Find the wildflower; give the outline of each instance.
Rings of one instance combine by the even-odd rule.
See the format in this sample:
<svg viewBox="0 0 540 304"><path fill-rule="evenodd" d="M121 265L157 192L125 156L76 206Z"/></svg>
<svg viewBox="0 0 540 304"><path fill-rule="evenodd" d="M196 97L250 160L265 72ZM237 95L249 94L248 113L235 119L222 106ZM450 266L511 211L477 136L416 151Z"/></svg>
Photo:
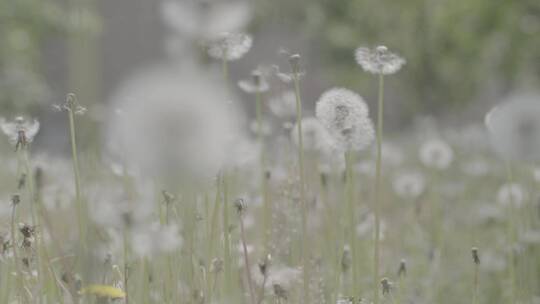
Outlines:
<svg viewBox="0 0 540 304"><path fill-rule="evenodd" d="M368 106L359 95L349 90L342 88L334 88L322 94L317 102L316 109L316 116L327 129L334 139L338 148L344 150L363 150L374 141L374 129L373 124L369 116Z"/></svg>
<svg viewBox="0 0 540 304"><path fill-rule="evenodd" d="M514 95L509 98L503 103L489 111L485 118L485 123L489 132L492 145L499 156L506 160L532 161L540 159L540 94L526 93L519 95Z"/></svg>
<svg viewBox="0 0 540 304"><path fill-rule="evenodd" d="M406 172L398 175L394 180L392 184L394 190L397 195L405 199L413 199L417 198L424 192L425 188L425 179L423 175L418 172Z"/></svg>
<svg viewBox="0 0 540 304"><path fill-rule="evenodd" d="M289 90L269 99L268 104L271 112L278 117L284 119L293 119L296 115L296 99L294 91Z"/></svg>
<svg viewBox="0 0 540 304"><path fill-rule="evenodd" d="M252 76L250 80L239 80L238 85L242 91L252 94L255 93L261 93L265 92L269 90L269 86L263 75L259 70L254 70L256 71L253 71L251 76Z"/></svg>
<svg viewBox="0 0 540 304"><path fill-rule="evenodd" d="M509 183L502 185L499 189L497 193L497 202L504 206L508 206L511 204L516 207L520 207L524 202L526 198L527 194L525 189L520 184L514 183Z"/></svg>
<svg viewBox="0 0 540 304"><path fill-rule="evenodd" d="M274 71L274 75L282 82L286 84L291 84L294 80L295 74L294 76L293 72L289 73L284 72L280 71L280 70L279 66L275 65L273 67ZM306 75L305 71L301 71L298 67L296 74L296 76L300 79L301 79Z"/></svg>
<svg viewBox="0 0 540 304"><path fill-rule="evenodd" d="M358 48L355 52L355 58L357 62L362 68L364 71L375 74L379 74L386 75L393 74L400 70L402 66L407 62L398 55L391 52L384 46L378 46L374 49L370 49L365 47Z"/></svg>
<svg viewBox="0 0 540 304"><path fill-rule="evenodd" d="M28 143L31 143L38 132L40 127L40 124L38 120L34 119L31 121L26 120L23 116L18 116L12 122L8 121L3 118L0 118L0 126L3 132L8 138L11 143L15 145L15 149L24 148L26 147Z"/></svg>
<svg viewBox="0 0 540 304"><path fill-rule="evenodd" d="M238 33L223 32L214 39L209 42L208 49L208 55L213 58L218 59L229 61L233 61L237 60L241 58L251 49L253 41L251 36L246 34Z"/></svg>
<svg viewBox="0 0 540 304"><path fill-rule="evenodd" d="M450 165L453 160L453 156L454 156L452 148L444 141L435 139L425 142L420 148L419 156L421 161L425 166L441 170L447 169Z"/></svg>
<svg viewBox="0 0 540 304"><path fill-rule="evenodd" d="M332 144L332 140L326 129L322 125L319 120L313 117L302 118L302 126L303 146L305 150L310 151L327 151ZM293 142L298 146L298 138L297 125L295 124L291 131L291 137Z"/></svg>
<svg viewBox="0 0 540 304"><path fill-rule="evenodd" d="M100 297L104 297L112 299L116 299L125 298L126 294L120 289L116 287L107 285L89 285L89 286L82 288L81 293L84 294L90 294L95 295Z"/></svg>

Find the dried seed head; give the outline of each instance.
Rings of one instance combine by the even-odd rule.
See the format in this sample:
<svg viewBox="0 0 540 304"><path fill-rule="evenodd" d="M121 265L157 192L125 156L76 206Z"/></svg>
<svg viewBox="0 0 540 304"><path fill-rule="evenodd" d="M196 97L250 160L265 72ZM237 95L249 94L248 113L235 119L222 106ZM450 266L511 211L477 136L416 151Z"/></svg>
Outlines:
<svg viewBox="0 0 540 304"><path fill-rule="evenodd" d="M211 273L216 273L216 274L222 271L223 267L223 260L219 258L214 258L211 263L210 270Z"/></svg>
<svg viewBox="0 0 540 304"><path fill-rule="evenodd" d="M20 195L18 194L14 194L13 196L12 194L11 201L13 206L15 206L20 203Z"/></svg>
<svg viewBox="0 0 540 304"><path fill-rule="evenodd" d="M297 73L299 70L300 66L300 62L301 56L298 54L293 54L289 56L289 62L291 66L293 73Z"/></svg>
<svg viewBox="0 0 540 304"><path fill-rule="evenodd" d="M392 283L386 277L381 279L381 283L382 291L383 295L389 294L391 289Z"/></svg>
<svg viewBox="0 0 540 304"><path fill-rule="evenodd" d="M403 277L406 276L407 270L406 265L406 261L405 259L401 259L398 270L398 275L399 277Z"/></svg>
<svg viewBox="0 0 540 304"><path fill-rule="evenodd" d="M352 261L352 259L350 249L348 245L345 245L343 250L341 262L342 270L343 272L347 272L350 268Z"/></svg>
<svg viewBox="0 0 540 304"><path fill-rule="evenodd" d="M478 248L476 247L472 247L471 251L472 255L473 261L476 265L479 265L480 264L480 260L478 252Z"/></svg>
<svg viewBox="0 0 540 304"><path fill-rule="evenodd" d="M23 233L24 238L30 238L34 236L36 231L35 226L33 226L23 223L21 223L19 229L22 235Z"/></svg>
<svg viewBox="0 0 540 304"><path fill-rule="evenodd" d="M247 208L247 206L244 200L245 199L239 198L234 202L234 205L238 214L242 215L245 211Z"/></svg>
<svg viewBox="0 0 540 304"><path fill-rule="evenodd" d="M287 291L279 284L275 283L274 285L273 283L273 289L275 296L279 299L287 300Z"/></svg>
<svg viewBox="0 0 540 304"><path fill-rule="evenodd" d="M271 263L271 256L269 253L263 260L258 263L260 273L265 277L268 275L268 269Z"/></svg>

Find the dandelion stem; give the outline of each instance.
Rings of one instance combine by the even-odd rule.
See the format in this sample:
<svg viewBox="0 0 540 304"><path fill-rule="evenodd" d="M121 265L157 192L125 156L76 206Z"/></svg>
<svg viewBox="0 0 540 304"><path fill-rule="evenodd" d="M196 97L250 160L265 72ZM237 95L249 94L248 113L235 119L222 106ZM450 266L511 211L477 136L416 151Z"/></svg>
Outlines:
<svg viewBox="0 0 540 304"><path fill-rule="evenodd" d="M68 94L68 105L67 109L69 121L70 135L72 158L73 167L75 180L75 190L77 211L78 215L79 231L79 237L81 244L81 252L84 252L86 248L85 235L85 212L81 196L81 183L77 149L74 112L75 110L75 98L76 98L74 94Z"/></svg>
<svg viewBox="0 0 540 304"><path fill-rule="evenodd" d="M378 105L377 128L376 144L377 144L376 170L375 193L374 209L375 221L374 249L373 282L373 292L374 304L379 304L379 290L378 288L379 280L380 248L379 250L380 232L380 217L381 191L381 165L382 151L383 129L384 93L384 78L383 74L379 74L379 82Z"/></svg>
<svg viewBox="0 0 540 304"><path fill-rule="evenodd" d="M255 304L256 303L254 291L250 265L248 252L247 248L245 232L244 225L241 213L240 215L240 223L241 241L244 255L244 259L246 272L246 277L248 284L249 291L251 304Z"/></svg>
<svg viewBox="0 0 540 304"><path fill-rule="evenodd" d="M515 204L512 189L510 187L509 203L509 209L510 211L508 223L508 228L509 250L509 276L511 287L511 303L515 303L518 301L517 280L516 258L515 248L517 231L515 219ZM508 160L506 166L507 181L509 186L512 187L514 181L512 165Z"/></svg>
<svg viewBox="0 0 540 304"><path fill-rule="evenodd" d="M229 223L229 197L228 176L225 175L223 178L223 223L224 245L224 259L225 291L225 295L230 296L230 291L232 281L231 270L231 257L230 246Z"/></svg>
<svg viewBox="0 0 540 304"><path fill-rule="evenodd" d="M351 265L353 278L353 284L351 287L351 295L357 295L355 291L360 287L359 283L358 266L358 255L356 243L355 226L354 186L353 168L354 158L354 152L350 151L345 152L346 172L346 197L347 205L348 233L351 252L352 257L351 261Z"/></svg>
<svg viewBox="0 0 540 304"><path fill-rule="evenodd" d="M308 253L308 244L307 225L307 208L305 198L305 182L303 141L302 124L302 107L299 84L299 77L297 67L293 67L293 74L295 91L297 119L298 145L299 172L300 182L300 198L302 227L302 250L303 288L304 304L309 304L309 276Z"/></svg>

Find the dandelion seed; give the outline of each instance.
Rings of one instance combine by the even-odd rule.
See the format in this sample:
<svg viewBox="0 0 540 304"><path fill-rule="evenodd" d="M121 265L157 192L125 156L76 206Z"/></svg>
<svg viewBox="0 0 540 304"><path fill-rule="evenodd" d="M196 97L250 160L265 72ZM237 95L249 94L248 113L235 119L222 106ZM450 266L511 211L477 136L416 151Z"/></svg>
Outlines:
<svg viewBox="0 0 540 304"><path fill-rule="evenodd" d="M16 151L20 148L25 148L29 142L31 143L38 132L40 127L40 124L38 120L34 119L31 121L26 120L23 116L19 116L14 119L15 120L10 122L3 118L0 118L0 127L5 135L7 136L11 144L15 145Z"/></svg>
<svg viewBox="0 0 540 304"><path fill-rule="evenodd" d="M265 92L269 90L269 85L265 79L264 75L258 70L252 71L252 75L251 79L247 80L240 80L238 83L239 88L243 91L247 93L253 94L256 93L261 93Z"/></svg>
<svg viewBox="0 0 540 304"><path fill-rule="evenodd" d="M241 58L251 49L253 41L251 36L246 34L238 33L223 32L214 39L208 43L208 55L213 58L225 60L230 61L235 61Z"/></svg>
<svg viewBox="0 0 540 304"><path fill-rule="evenodd" d="M445 142L441 140L436 139L425 142L421 147L419 154L420 159L423 164L428 167L436 169L441 170L447 169L453 161L454 154L452 148Z"/></svg>
<svg viewBox="0 0 540 304"><path fill-rule="evenodd" d="M359 95L349 90L342 88L335 88L324 92L317 102L316 109L316 116L334 139L336 144L336 148L346 151L351 150L363 150L373 142L374 138L374 129L373 124L369 116L368 106Z"/></svg>
<svg viewBox="0 0 540 304"><path fill-rule="evenodd" d="M358 64L362 67L364 71L375 74L379 74L386 75L393 74L400 70L402 66L407 62L398 55L391 52L384 46L379 46L374 49L370 49L365 47L361 47L356 50L355 54L355 58Z"/></svg>
<svg viewBox="0 0 540 304"><path fill-rule="evenodd" d="M510 97L504 102L490 111L485 118L485 123L489 132L492 145L499 156L506 160L528 161L532 161L540 159L540 94L534 93L527 93L523 94L517 94Z"/></svg>
<svg viewBox="0 0 540 304"><path fill-rule="evenodd" d="M394 180L392 184L394 190L397 195L405 199L415 199L419 197L423 193L425 189L425 179L423 175L418 172L406 172L398 175Z"/></svg>

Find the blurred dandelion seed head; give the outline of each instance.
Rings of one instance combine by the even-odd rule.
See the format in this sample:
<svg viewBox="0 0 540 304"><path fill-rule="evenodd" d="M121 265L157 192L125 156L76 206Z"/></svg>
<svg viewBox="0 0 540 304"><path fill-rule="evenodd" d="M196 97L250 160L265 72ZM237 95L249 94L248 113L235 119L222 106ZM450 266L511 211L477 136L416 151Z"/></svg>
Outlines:
<svg viewBox="0 0 540 304"><path fill-rule="evenodd" d="M246 34L241 33L237 33L223 32L213 39L208 42L208 54L211 58L230 61L235 61L241 58L251 49L253 41L251 36Z"/></svg>
<svg viewBox="0 0 540 304"><path fill-rule="evenodd" d="M369 112L368 107L361 96L347 89L341 88L334 88L323 93L317 102L316 109L316 116L322 124L329 132L333 138L338 149L343 150L364 150L373 142L375 134L373 124L369 116Z"/></svg>
<svg viewBox="0 0 540 304"><path fill-rule="evenodd" d="M436 169L443 170L448 168L452 162L454 158L454 153L452 149L449 144L442 140L438 139L433 139L435 140L430 140L423 143L420 148L419 155L420 161L427 167Z"/></svg>
<svg viewBox="0 0 540 304"><path fill-rule="evenodd" d="M386 75L393 74L399 71L406 61L398 55L393 53L389 51L387 47L383 46L379 46L374 49L372 49L365 47L359 47L355 52L355 58L357 63L361 66L363 70L370 73L377 74Z"/></svg>
<svg viewBox="0 0 540 304"><path fill-rule="evenodd" d="M499 156L505 160L520 161L534 161L540 159L540 93L524 93L510 96L508 99L488 112L485 118L485 123L489 132L492 145Z"/></svg>

